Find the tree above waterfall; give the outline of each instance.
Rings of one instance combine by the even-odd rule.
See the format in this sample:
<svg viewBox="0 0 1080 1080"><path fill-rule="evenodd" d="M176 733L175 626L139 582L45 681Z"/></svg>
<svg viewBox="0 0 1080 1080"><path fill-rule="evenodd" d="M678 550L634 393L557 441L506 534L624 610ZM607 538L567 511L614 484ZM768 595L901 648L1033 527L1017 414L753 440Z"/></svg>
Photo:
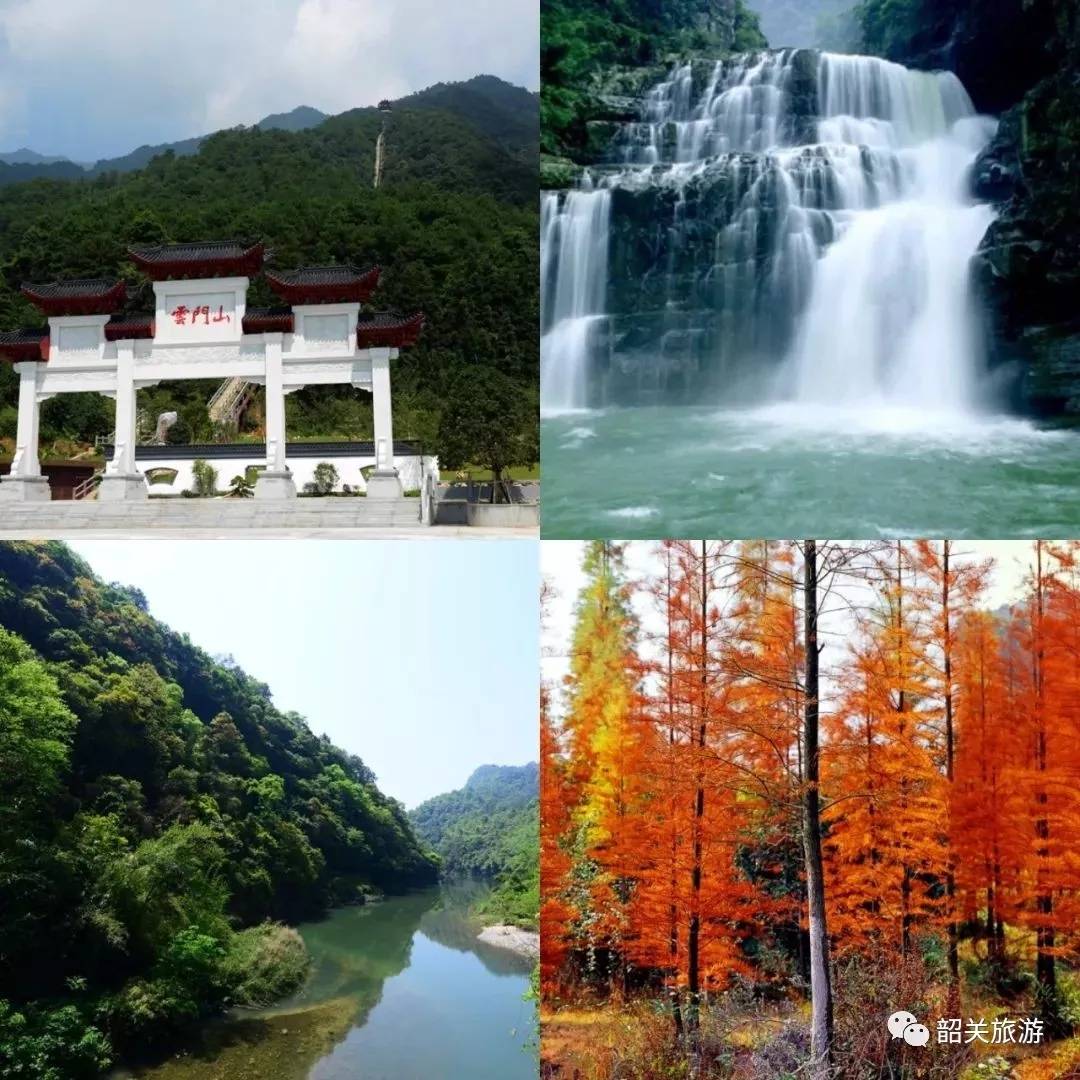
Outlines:
<svg viewBox="0 0 1080 1080"><path fill-rule="evenodd" d="M611 109L599 97L598 76L604 68L640 66L665 63L674 57L701 54L714 56L766 47L756 15L740 0L616 0L547 0L541 10L541 149L549 154L574 156L586 142L588 121L610 118Z"/></svg>

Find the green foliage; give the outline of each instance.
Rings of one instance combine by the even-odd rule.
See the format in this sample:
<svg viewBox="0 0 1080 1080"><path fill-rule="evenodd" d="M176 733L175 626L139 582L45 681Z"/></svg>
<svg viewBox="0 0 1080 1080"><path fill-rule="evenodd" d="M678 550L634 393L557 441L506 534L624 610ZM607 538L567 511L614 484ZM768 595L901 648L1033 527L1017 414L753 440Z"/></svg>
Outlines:
<svg viewBox="0 0 1080 1080"><path fill-rule="evenodd" d="M153 293L124 255L129 244L251 236L264 240L279 267L349 262L384 267L376 304L405 312L421 310L428 316L422 339L394 362L394 421L398 438L420 440L434 453L443 399L453 377L475 365L494 365L524 393L535 392L539 380L536 251L538 221L536 152L537 96L493 79L440 86L400 102L388 118L374 109L355 109L303 131L238 129L207 137L197 154L162 153L133 172L111 172L71 181L44 179L0 187L0 330L41 324L41 317L18 292L20 282L116 274L129 282L128 310L153 310ZM289 396L286 408L290 437L371 438L371 395L348 387L309 387ZM140 391L139 407L151 417L175 409L179 419L167 437L172 444L208 441L216 437L206 410L215 382L168 382ZM95 395L59 395L42 409L43 447L60 438L88 440L112 432L114 403ZM16 378L8 365L0 365L0 434L13 433ZM372 190L375 139L385 118L387 125L387 162L381 187ZM277 302L264 279L255 278L248 294L250 308ZM261 398L246 413L243 434L255 433L261 425Z"/></svg>
<svg viewBox="0 0 1080 1080"><path fill-rule="evenodd" d="M476 770L462 789L432 798L410 812L410 817L418 832L443 859L444 872L450 875L478 875L494 880L494 891L483 912L497 920L535 926L539 908L538 769L536 763L524 766L484 766Z"/></svg>
<svg viewBox="0 0 1080 1080"><path fill-rule="evenodd" d="M243 475L237 475L232 478L228 494L230 497L241 498L249 498L254 496L254 482L248 479L247 474Z"/></svg>
<svg viewBox="0 0 1080 1080"><path fill-rule="evenodd" d="M202 459L196 459L193 463L192 469L193 475L193 490L199 497L210 497L216 494L217 486L217 470L206 461Z"/></svg>
<svg viewBox="0 0 1080 1080"><path fill-rule="evenodd" d="M195 1020L218 1011L229 999L230 977L236 974L226 967L227 942L233 933L222 926L220 935L206 933L190 925L171 937L145 979L137 978L128 983L112 1002L110 1013L111 1031L120 1046L141 1046L180 1033Z"/></svg>
<svg viewBox="0 0 1080 1080"><path fill-rule="evenodd" d="M613 0L545 0L541 8L541 150L547 154L574 156L587 144L587 120L603 113L593 82L602 69L618 66L640 66L694 54L717 55L766 47L755 16L741 0Z"/></svg>
<svg viewBox="0 0 1080 1080"><path fill-rule="evenodd" d="M75 718L62 701L56 681L27 645L14 635L0 628L0 784L5 796L0 802L0 845L7 838L14 821L36 821L48 812L60 788L68 763L70 740L76 724Z"/></svg>
<svg viewBox="0 0 1080 1080"><path fill-rule="evenodd" d="M0 543L0 762L5 795L0 804L0 995L9 1005L0 1022L0 1076L79 1076L82 1064L53 1055L49 1039L108 1056L107 1034L124 1052L164 1038L233 1000L250 1002L293 989L307 968L301 941L290 932L264 921L315 916L345 893L403 890L435 881L438 862L421 848L401 805L381 794L364 763L313 734L301 717L275 709L267 689L228 661L216 661L151 617L139 590L104 584L62 544ZM6 1074L7 1060L22 1061L28 1054L39 1065Z"/></svg>
<svg viewBox="0 0 1080 1080"><path fill-rule="evenodd" d="M314 493L321 496L329 495L335 488L339 482L339 475L337 469L331 463L320 462L313 471L313 480L311 484L306 486Z"/></svg>
<svg viewBox="0 0 1080 1080"><path fill-rule="evenodd" d="M278 924L266 923L240 932L234 935L226 961L224 971L229 984L233 1004L254 1007L268 1006L295 991L303 984L310 970L310 958L301 936L295 930Z"/></svg>
<svg viewBox="0 0 1080 1080"><path fill-rule="evenodd" d="M861 28L863 49L872 54L888 57L902 55L918 32L921 25L929 20L930 0L863 0L856 7L856 15Z"/></svg>
<svg viewBox="0 0 1080 1080"><path fill-rule="evenodd" d="M37 1080L80 1080L97 1076L113 1062L109 1039L100 1028L88 1020L83 1010L72 1004L20 1010L0 998L0 1076L3 1080L33 1078Z"/></svg>
<svg viewBox="0 0 1080 1080"><path fill-rule="evenodd" d="M445 409L441 418L438 441L441 451L441 464L450 469L459 469L467 463L475 463L491 470L497 482L508 467L516 465L531 465L539 460L539 433L538 400L535 388L524 389L493 367L478 367L460 373L451 384Z"/></svg>

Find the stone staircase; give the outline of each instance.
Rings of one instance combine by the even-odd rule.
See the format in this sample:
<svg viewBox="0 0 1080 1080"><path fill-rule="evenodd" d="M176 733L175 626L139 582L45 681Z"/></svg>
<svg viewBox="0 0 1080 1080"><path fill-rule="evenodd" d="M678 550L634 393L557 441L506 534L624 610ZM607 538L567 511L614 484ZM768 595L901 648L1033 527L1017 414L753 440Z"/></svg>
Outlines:
<svg viewBox="0 0 1080 1080"><path fill-rule="evenodd" d="M422 530L420 499L312 498L286 500L159 498L128 502L106 502L92 500L33 503L4 503L0 508L0 536L25 530L38 535L51 531L166 530L304 530L376 528L410 530Z"/></svg>
<svg viewBox="0 0 1080 1080"><path fill-rule="evenodd" d="M237 425L242 415L255 393L255 384L238 377L232 377L222 383L208 402L208 410L211 421L217 425Z"/></svg>

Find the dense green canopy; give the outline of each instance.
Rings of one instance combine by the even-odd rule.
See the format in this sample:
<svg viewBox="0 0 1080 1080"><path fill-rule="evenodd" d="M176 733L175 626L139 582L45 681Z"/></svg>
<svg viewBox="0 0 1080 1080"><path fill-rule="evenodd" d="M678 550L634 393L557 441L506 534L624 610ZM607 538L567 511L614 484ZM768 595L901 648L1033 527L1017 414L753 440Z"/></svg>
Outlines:
<svg viewBox="0 0 1080 1080"><path fill-rule="evenodd" d="M573 156L588 141L587 122L606 116L607 109L597 98L594 80L603 68L646 65L680 55L707 53L718 57L727 53L764 47L766 43L759 29L757 18L741 0L545 0L541 9L541 150L548 154Z"/></svg>
<svg viewBox="0 0 1080 1080"><path fill-rule="evenodd" d="M380 792L364 762L314 735L300 716L276 709L268 689L227 660L216 660L151 616L139 591L103 583L62 544L0 544L0 779L6 796L0 807L0 1076L91 1076L110 1047L138 1047L232 1000L258 1002L294 985L305 969L303 946L291 931L267 925L246 936L236 930L272 919L294 920L373 891L398 891L435 882L438 861L417 839L401 805ZM90 1041L86 1059L65 1057L58 1073L6 1071L44 1039L66 1044L81 1017ZM255 967L266 969L257 986L250 981ZM265 941L264 964L252 964Z"/></svg>
<svg viewBox="0 0 1080 1080"><path fill-rule="evenodd" d="M153 310L153 292L125 258L128 244L238 238L262 238L279 268L340 262L384 266L376 306L426 312L427 324L421 340L394 364L395 437L420 439L436 450L443 400L451 381L465 372L490 366L512 380L524 400L536 403L538 379L536 96L492 78L436 87L397 103L389 114L370 108L352 110L304 131L233 129L205 138L197 155L163 153L138 171L103 173L84 180L40 180L0 186L0 329L42 324L42 317L18 294L19 283L67 277L119 275L129 281L128 310ZM371 437L371 409L367 394L347 388L311 388L288 398L290 436ZM55 398L43 409L43 443L62 438L85 441L112 432L113 404L104 398L79 395ZM206 404L216 384L173 383L140 393L140 405L151 418L170 408L181 417L169 438L194 442L211 436ZM14 436L16 380L8 365L0 363L0 438ZM381 188L372 189L375 140L386 123L386 156ZM263 279L253 281L249 306L276 302ZM247 426L259 425L258 407Z"/></svg>
<svg viewBox="0 0 1080 1080"><path fill-rule="evenodd" d="M445 873L468 874L491 878L497 885L489 913L526 925L535 925L538 913L539 886L538 793L538 766L533 763L521 767L488 765L477 768L462 789L433 797L409 813L418 834L442 857Z"/></svg>

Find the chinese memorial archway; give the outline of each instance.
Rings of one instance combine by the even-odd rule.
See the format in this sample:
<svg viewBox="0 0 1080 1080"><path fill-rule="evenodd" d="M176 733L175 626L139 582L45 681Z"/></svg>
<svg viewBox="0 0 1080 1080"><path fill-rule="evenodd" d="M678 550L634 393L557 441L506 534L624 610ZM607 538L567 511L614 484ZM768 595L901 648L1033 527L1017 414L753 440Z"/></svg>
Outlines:
<svg viewBox="0 0 1080 1080"><path fill-rule="evenodd" d="M13 362L20 379L16 448L10 474L0 479L0 499L47 500L51 496L39 462L39 411L41 403L60 393L98 392L116 399L116 421L113 458L107 463L98 494L99 499L147 498L147 485L136 464L136 390L167 380L236 378L266 386L266 463L254 491L261 498L293 498L297 492L286 458L285 395L308 385L351 385L372 393L376 465L367 485L368 498L400 497L402 490L393 457L390 363L403 347L415 344L425 320L421 313L406 316L366 310L381 275L377 266L362 271L351 265L300 268L289 272L264 269L264 245L225 241L129 248L130 260L153 282L155 313L118 314L126 299L126 283L112 279L85 279L22 285L22 293L48 318L47 328L0 333L0 358ZM246 298L250 279L261 272L283 305L267 309L247 309Z"/></svg>

